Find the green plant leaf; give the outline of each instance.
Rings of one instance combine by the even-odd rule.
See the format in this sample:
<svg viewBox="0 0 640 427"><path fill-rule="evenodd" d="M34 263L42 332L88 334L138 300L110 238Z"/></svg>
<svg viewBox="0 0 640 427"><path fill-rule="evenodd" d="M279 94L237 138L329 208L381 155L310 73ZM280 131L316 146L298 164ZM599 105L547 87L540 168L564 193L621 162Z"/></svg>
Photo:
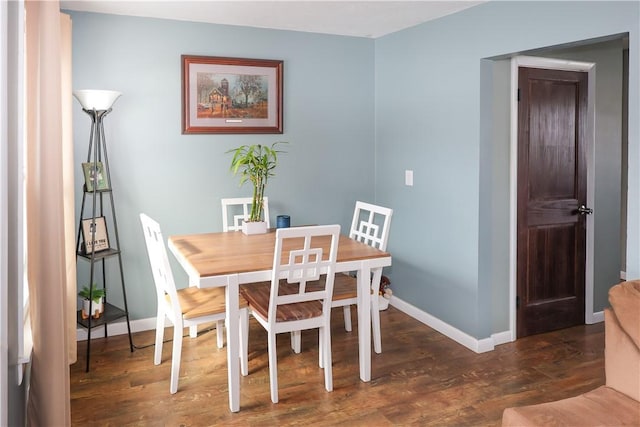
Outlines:
<svg viewBox="0 0 640 427"><path fill-rule="evenodd" d="M85 299L89 299L91 298L94 302L99 303L102 298L106 296L105 288L97 288L95 283L90 287L86 285L78 292L78 296L79 296Z"/></svg>
<svg viewBox="0 0 640 427"><path fill-rule="evenodd" d="M227 153L233 153L230 169L233 174L240 176L239 185L241 186L249 180L253 186L253 195L252 206L249 221L262 221L264 191L269 178L275 176L275 169L278 163L278 153L284 152L276 149L279 144L288 144L284 141L279 141L273 143L270 147L261 144L247 145L243 145L234 149L227 151Z"/></svg>

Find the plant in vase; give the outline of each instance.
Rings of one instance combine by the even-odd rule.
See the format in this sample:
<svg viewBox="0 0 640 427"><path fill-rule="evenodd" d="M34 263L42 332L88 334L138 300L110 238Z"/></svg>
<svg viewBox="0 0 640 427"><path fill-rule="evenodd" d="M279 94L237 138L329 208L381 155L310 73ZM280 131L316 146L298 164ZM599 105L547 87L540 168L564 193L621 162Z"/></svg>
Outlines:
<svg viewBox="0 0 640 427"><path fill-rule="evenodd" d="M247 221L243 222L243 232L246 234L266 233L266 223L263 218L264 194L266 185L269 178L275 176L274 171L277 165L277 155L283 152L276 149L279 144L287 144L281 141L274 143L270 146L258 144L250 145L243 145L239 147L228 151L227 153L233 153L230 169L234 175L240 175L240 186L249 180L253 186L253 192L251 212Z"/></svg>
<svg viewBox="0 0 640 427"><path fill-rule="evenodd" d="M389 278L383 275L381 277L378 296L379 306L379 310L384 310L388 309L389 301L391 298L393 293L390 285L391 285Z"/></svg>
<svg viewBox="0 0 640 427"><path fill-rule="evenodd" d="M96 284L92 284L91 287L85 285L77 295L83 298L83 306L81 314L82 319L87 319L91 310L94 318L99 318L104 311L103 300L106 294L105 289L101 288L96 288Z"/></svg>

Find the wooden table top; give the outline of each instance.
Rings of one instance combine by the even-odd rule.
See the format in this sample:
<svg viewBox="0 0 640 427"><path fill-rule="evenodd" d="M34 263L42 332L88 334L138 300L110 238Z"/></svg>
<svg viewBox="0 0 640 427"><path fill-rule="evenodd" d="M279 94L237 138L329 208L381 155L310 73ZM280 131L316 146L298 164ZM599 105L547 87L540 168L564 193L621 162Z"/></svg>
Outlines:
<svg viewBox="0 0 640 427"><path fill-rule="evenodd" d="M216 276L267 270L272 270L276 233L273 229L265 234L247 235L239 231L169 236L169 243L201 277ZM340 235L337 257L337 263L379 258L391 258L390 254L352 239L347 236ZM283 248L283 257L288 257L288 251L296 246L296 240L301 243L301 239L287 239ZM319 238L326 254L329 250L330 237L313 238L314 244Z"/></svg>

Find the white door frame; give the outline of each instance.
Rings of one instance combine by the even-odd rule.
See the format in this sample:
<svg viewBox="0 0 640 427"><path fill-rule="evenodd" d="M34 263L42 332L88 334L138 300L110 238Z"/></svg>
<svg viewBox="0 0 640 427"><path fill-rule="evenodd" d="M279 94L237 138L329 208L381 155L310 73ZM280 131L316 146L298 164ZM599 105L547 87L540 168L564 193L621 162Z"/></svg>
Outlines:
<svg viewBox="0 0 640 427"><path fill-rule="evenodd" d="M516 339L517 251L517 178L518 140L518 67L523 67L588 72L587 126L585 135L587 165L587 206L594 207L594 190L595 178L594 174L595 156L595 87L596 67L595 63L527 56L516 56L511 59L510 120L510 227L509 260L509 325L512 342ZM586 252L585 275L585 320L587 324L595 323L599 320L594 318L593 303L594 249L594 219L595 214L586 216Z"/></svg>
<svg viewBox="0 0 640 427"><path fill-rule="evenodd" d="M5 1L0 6L0 25L3 35L0 45L0 86L2 90L0 97L0 425L8 425L8 393L9 389L8 368L9 361L8 352L9 343L8 318L8 240L7 236L8 224L8 196L9 188L7 183L8 179L8 154L7 150L8 140L8 115L7 111L8 103L8 96L6 92L9 82L8 73L9 69L8 60L8 44L6 40L8 21L8 5Z"/></svg>

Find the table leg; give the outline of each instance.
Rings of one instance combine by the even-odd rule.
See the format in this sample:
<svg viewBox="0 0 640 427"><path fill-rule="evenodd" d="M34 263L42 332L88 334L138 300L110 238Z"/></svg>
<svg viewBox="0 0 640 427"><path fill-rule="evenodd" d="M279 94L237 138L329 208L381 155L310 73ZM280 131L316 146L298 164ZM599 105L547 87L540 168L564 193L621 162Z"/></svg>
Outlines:
<svg viewBox="0 0 640 427"><path fill-rule="evenodd" d="M379 354L382 352L381 343L380 311L379 298L379 292L382 273L382 267L372 269L371 294L371 313L373 346L375 353Z"/></svg>
<svg viewBox="0 0 640 427"><path fill-rule="evenodd" d="M189 286L192 287L197 287L200 281L200 279L199 275L197 275L192 277L191 275L189 278ZM193 325L189 327L189 334L190 338L196 338L198 329L197 325Z"/></svg>
<svg viewBox="0 0 640 427"><path fill-rule="evenodd" d="M358 327L359 349L360 379L365 382L371 381L371 317L370 278L371 269L368 262L363 261L360 269L357 274L358 290Z"/></svg>
<svg viewBox="0 0 640 427"><path fill-rule="evenodd" d="M240 405L240 375L239 352L239 296L238 275L229 275L227 281L227 285L225 290L226 304L227 351L229 404L231 412L238 412Z"/></svg>

